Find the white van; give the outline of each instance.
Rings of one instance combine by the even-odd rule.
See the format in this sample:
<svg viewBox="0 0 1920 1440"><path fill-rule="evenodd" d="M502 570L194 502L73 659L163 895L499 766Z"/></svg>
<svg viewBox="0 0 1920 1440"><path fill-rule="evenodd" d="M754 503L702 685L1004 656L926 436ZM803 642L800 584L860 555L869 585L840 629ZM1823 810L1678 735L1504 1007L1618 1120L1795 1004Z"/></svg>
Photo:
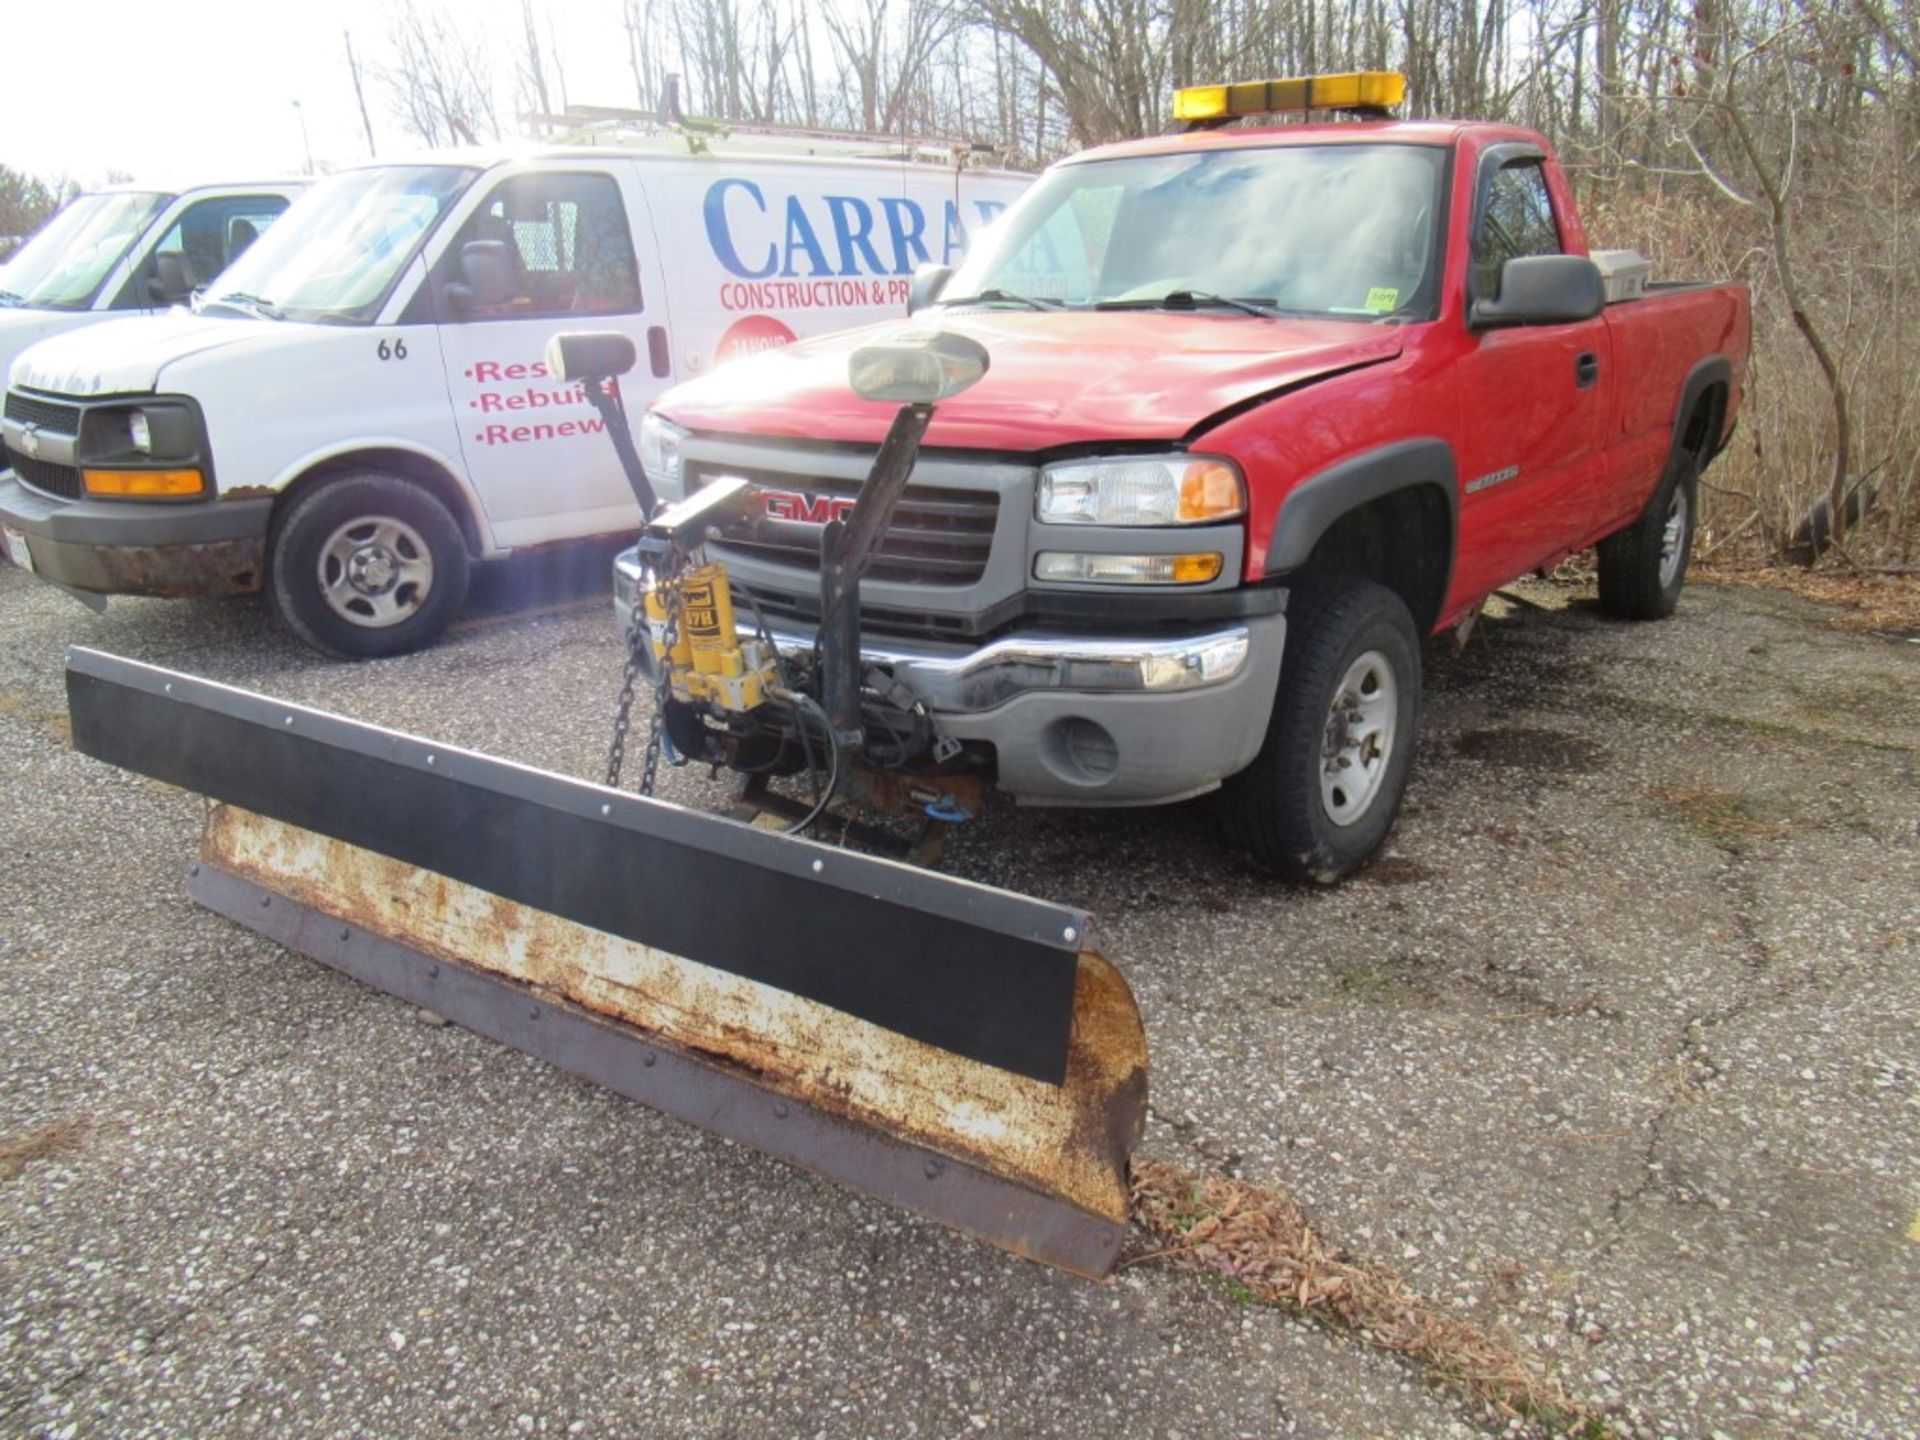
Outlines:
<svg viewBox="0 0 1920 1440"><path fill-rule="evenodd" d="M298 179L203 185L174 190L131 186L113 187L78 195L0 267L0 376L20 353L40 340L104 321L158 311L186 302L195 290L212 280L278 218L306 182Z"/></svg>
<svg viewBox="0 0 1920 1440"><path fill-rule="evenodd" d="M0 432L16 476L0 479L0 534L10 558L56 583L88 594L226 594L268 589L279 615L311 645L342 656L394 654L428 643L462 603L470 563L546 543L636 529L638 513L598 416L579 389L555 381L542 361L548 339L564 329L625 330L643 359L621 388L635 419L654 393L736 356L904 312L915 267L950 263L1029 177L907 160L736 154L669 149L564 148L445 155L355 168L319 182L186 313L109 326L37 345L14 362Z"/></svg>

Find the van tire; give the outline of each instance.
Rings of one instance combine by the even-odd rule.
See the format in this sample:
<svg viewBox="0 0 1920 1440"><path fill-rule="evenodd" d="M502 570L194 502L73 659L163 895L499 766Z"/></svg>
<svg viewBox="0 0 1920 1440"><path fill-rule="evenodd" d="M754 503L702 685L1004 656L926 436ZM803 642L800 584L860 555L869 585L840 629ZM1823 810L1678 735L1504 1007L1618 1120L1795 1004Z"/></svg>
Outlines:
<svg viewBox="0 0 1920 1440"><path fill-rule="evenodd" d="M1262 872L1329 885L1351 873L1379 849L1394 822L1409 778L1416 739L1421 679L1420 636L1404 600L1387 587L1353 575L1307 576L1289 597L1286 651L1266 739L1251 766L1226 782L1224 800L1228 834ZM1347 767L1330 768L1326 750L1337 723ZM1335 719L1335 704L1344 699L1344 718Z"/></svg>
<svg viewBox="0 0 1920 1440"><path fill-rule="evenodd" d="M1669 463L1665 476L1638 521L1601 541L1596 548L1599 608L1617 618L1640 620L1665 619L1673 614L1684 583L1697 520L1699 464L1691 452L1678 451Z"/></svg>
<svg viewBox="0 0 1920 1440"><path fill-rule="evenodd" d="M340 658L373 658L413 652L433 642L464 604L469 581L469 557L460 526L444 504L421 486L391 474L371 470L343 473L296 497L274 523L269 545L269 588L274 609L287 627L315 650Z"/></svg>

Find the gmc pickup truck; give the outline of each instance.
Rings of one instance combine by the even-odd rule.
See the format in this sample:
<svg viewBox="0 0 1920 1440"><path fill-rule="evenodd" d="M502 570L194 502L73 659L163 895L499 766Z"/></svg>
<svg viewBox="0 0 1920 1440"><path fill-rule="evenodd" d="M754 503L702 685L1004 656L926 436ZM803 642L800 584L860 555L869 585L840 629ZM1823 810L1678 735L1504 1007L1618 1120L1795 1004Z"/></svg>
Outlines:
<svg viewBox="0 0 1920 1440"><path fill-rule="evenodd" d="M1596 545L1601 607L1625 619L1669 616L1686 576L1700 474L1730 439L1747 369L1750 306L1744 286L1660 282L1612 304L1553 149L1539 133L1504 125L1380 120L1378 75L1357 77L1362 118L1226 129L1242 113L1290 108L1286 81L1181 92L1188 132L1092 149L1051 167L953 271L922 272L912 318L797 344L665 392L638 427L643 467L663 500L736 475L759 487L766 515L753 543L715 543L734 585L753 594L781 649L812 646L820 527L849 507L893 413L849 388L847 359L856 348L935 329L977 340L991 359L985 378L936 410L910 485L861 587L863 656L923 700L950 752L1022 803L1093 806L1162 804L1223 787L1228 830L1260 867L1300 879L1337 880L1379 848L1402 801L1414 752L1424 637L1461 625L1498 586ZM633 551L616 562L616 608L629 623L641 569Z"/></svg>

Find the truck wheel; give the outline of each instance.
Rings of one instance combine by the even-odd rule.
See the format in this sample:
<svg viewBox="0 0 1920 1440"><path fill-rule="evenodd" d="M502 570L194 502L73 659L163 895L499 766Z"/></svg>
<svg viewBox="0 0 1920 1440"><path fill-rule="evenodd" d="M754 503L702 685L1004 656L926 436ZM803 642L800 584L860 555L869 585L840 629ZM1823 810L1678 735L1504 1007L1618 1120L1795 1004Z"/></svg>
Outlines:
<svg viewBox="0 0 1920 1440"><path fill-rule="evenodd" d="M468 584L468 555L460 527L444 505L422 487L388 474L366 470L330 480L298 498L276 524L270 547L271 594L276 613L302 640L323 653L346 658L370 658L411 652L433 641L463 604Z"/></svg>
<svg viewBox="0 0 1920 1440"><path fill-rule="evenodd" d="M1698 488L1698 461L1683 451L1670 462L1667 475L1640 520L1600 542L1597 548L1598 594L1601 610L1620 618L1644 620L1665 618L1673 614L1684 582L1695 528Z"/></svg>
<svg viewBox="0 0 1920 1440"><path fill-rule="evenodd" d="M1289 636L1267 737L1254 762L1225 786L1229 833L1261 869L1293 879L1332 883L1354 870L1380 847L1398 811L1411 768L1421 677L1419 635L1404 601L1383 585L1355 577L1329 576L1307 580L1293 590L1289 604Z"/></svg>

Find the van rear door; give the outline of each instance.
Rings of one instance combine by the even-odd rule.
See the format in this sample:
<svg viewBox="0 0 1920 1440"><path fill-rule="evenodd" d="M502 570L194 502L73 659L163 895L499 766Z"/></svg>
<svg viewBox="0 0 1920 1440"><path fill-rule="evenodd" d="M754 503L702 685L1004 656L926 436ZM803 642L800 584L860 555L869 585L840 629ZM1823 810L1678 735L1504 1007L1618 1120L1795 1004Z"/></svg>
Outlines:
<svg viewBox="0 0 1920 1440"><path fill-rule="evenodd" d="M550 337L567 330L618 330L633 336L641 362L621 384L626 403L636 417L672 377L666 337L665 287L644 194L630 165L614 162L520 171L492 181L436 263L434 283L448 386L470 478L488 513L498 544L515 547L636 527L637 510L598 419L579 387L561 384L548 373L543 356Z"/></svg>

